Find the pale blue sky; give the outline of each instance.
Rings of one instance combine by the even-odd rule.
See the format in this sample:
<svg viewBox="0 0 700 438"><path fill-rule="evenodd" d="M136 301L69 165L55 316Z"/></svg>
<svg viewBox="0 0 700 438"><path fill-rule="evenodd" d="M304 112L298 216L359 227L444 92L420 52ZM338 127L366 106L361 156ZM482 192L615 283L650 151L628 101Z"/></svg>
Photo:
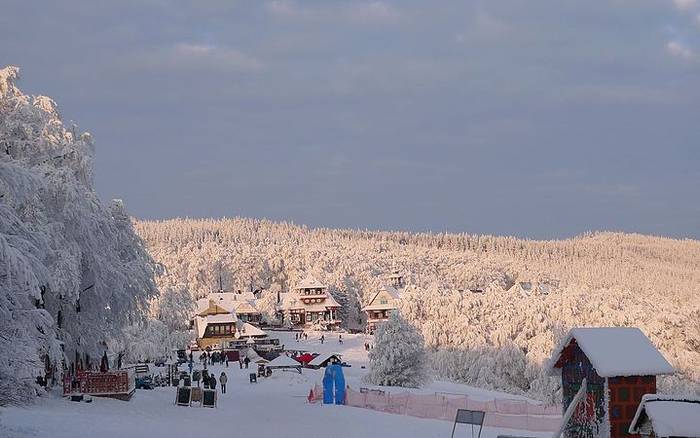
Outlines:
<svg viewBox="0 0 700 438"><path fill-rule="evenodd" d="M58 101L63 115L94 135L97 149L96 184L102 198L122 197L131 213L142 218L229 216L268 217L316 226L472 232L545 238L569 236L590 230L620 230L700 238L700 2L692 0L540 1L218 1L32 2L7 0L0 11L0 63L21 66L21 87L27 92L50 95Z"/></svg>

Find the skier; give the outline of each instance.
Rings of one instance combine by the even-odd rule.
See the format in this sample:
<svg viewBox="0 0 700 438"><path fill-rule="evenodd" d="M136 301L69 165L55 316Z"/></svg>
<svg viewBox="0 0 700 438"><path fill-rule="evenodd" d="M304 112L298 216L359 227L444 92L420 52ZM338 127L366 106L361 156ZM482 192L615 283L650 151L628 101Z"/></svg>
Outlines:
<svg viewBox="0 0 700 438"><path fill-rule="evenodd" d="M325 339L325 335L321 335L320 339L320 343L323 344Z"/></svg>
<svg viewBox="0 0 700 438"><path fill-rule="evenodd" d="M343 341L342 336L343 335L339 334L339 344L343 344Z"/></svg>
<svg viewBox="0 0 700 438"><path fill-rule="evenodd" d="M246 356L244 360L246 370L247 369L249 368L250 359Z"/></svg>
<svg viewBox="0 0 700 438"><path fill-rule="evenodd" d="M226 376L225 372L222 371L220 376L219 381L221 385L221 393L224 394L226 393L227 376Z"/></svg>

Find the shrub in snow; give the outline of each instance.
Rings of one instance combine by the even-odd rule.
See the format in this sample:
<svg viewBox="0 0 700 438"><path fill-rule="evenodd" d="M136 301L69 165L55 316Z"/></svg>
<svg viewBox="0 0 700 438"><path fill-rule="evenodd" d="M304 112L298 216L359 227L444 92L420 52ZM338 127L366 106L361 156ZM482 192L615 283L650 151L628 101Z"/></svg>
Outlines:
<svg viewBox="0 0 700 438"><path fill-rule="evenodd" d="M417 329L404 320L398 312L393 312L387 321L380 325L376 331L374 347L369 353L370 371L366 378L367 382L377 385L389 386L418 387L427 380L426 359L426 355L423 338Z"/></svg>

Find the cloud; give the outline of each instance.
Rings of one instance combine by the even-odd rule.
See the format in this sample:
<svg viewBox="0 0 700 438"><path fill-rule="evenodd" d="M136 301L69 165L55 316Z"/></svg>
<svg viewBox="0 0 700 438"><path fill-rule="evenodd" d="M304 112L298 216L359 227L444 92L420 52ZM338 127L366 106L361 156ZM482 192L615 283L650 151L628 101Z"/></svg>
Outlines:
<svg viewBox="0 0 700 438"><path fill-rule="evenodd" d="M674 5L680 10L685 11L693 10L698 4L698 0L673 0Z"/></svg>
<svg viewBox="0 0 700 438"><path fill-rule="evenodd" d="M399 20L401 16L398 10L389 4L379 1L375 1L367 4L360 5L350 10L351 16L355 21L364 22L395 22Z"/></svg>
<svg viewBox="0 0 700 438"><path fill-rule="evenodd" d="M692 49L691 49L682 43L678 41L672 41L667 43L666 48L667 52L673 56L687 60L693 59L695 56L695 54Z"/></svg>
<svg viewBox="0 0 700 438"><path fill-rule="evenodd" d="M351 4L340 4L333 6L328 5L313 7L301 6L290 0L273 0L266 4L267 10L273 15L284 18L326 22L341 21L364 24L381 23L394 23L398 21L402 18L400 11L391 4L381 1L375 1Z"/></svg>
<svg viewBox="0 0 700 438"><path fill-rule="evenodd" d="M178 61L214 63L222 67L227 67L240 70L259 70L263 65L256 59L234 49L205 45L182 43L175 45L171 50L169 54L173 56L173 60Z"/></svg>

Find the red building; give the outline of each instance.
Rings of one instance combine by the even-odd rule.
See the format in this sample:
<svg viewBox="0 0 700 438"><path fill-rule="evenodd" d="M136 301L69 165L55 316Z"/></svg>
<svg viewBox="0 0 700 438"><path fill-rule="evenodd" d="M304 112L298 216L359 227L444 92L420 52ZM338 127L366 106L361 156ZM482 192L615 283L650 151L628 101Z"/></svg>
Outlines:
<svg viewBox="0 0 700 438"><path fill-rule="evenodd" d="M675 371L646 336L637 328L580 328L572 329L554 353L550 361L550 370L552 374L561 373L564 411L566 411L586 378L586 389L585 406L580 406L566 427L564 437L574 437L596 436L608 428L611 438L626 437L636 437L640 435L629 434L628 430L643 396L656 393L656 375L671 374Z"/></svg>

